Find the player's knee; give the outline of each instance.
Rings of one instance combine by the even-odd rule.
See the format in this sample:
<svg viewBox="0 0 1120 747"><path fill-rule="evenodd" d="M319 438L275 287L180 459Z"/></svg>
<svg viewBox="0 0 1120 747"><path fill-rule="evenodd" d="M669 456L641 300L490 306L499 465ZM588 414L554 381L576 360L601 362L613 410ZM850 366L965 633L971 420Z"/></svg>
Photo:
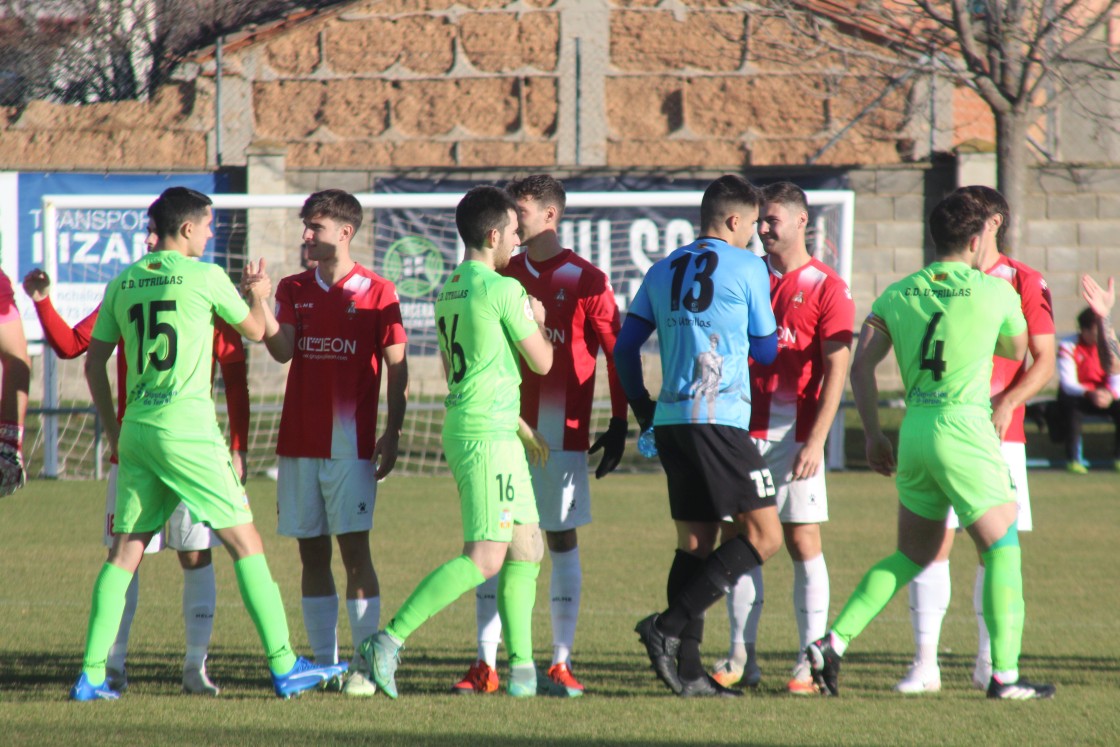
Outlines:
<svg viewBox="0 0 1120 747"><path fill-rule="evenodd" d="M543 559L544 551L544 544L539 524L514 524L513 535L509 551L510 560L525 562L538 563Z"/></svg>

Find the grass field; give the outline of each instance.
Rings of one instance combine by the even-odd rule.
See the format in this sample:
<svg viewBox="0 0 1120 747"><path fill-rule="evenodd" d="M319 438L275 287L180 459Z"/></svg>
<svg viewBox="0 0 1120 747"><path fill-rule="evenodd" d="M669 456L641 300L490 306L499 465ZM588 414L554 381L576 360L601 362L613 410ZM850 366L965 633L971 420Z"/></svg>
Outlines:
<svg viewBox="0 0 1120 747"><path fill-rule="evenodd" d="M574 662L589 695L576 701L456 698L445 693L474 655L473 596L466 595L411 638L398 676L401 698L357 701L319 692L285 703L272 696L258 641L239 599L228 555L217 557L219 600L209 670L224 692L217 702L179 695L183 635L180 609L181 575L174 555L166 552L145 561L129 660L130 690L118 703L72 704L65 697L80 668L91 585L105 556L100 544L104 483L37 481L0 504L0 744L170 744L303 745L352 744L525 745L532 744L983 745L1120 744L1120 656L1116 632L1120 601L1115 546L1120 519L1120 474L1099 472L1075 479L1055 470L1031 473L1036 531L1023 539L1028 614L1022 668L1027 676L1058 684L1057 698L1051 702L991 703L968 685L976 637L970 598L976 559L968 541L959 541L953 559L954 595L942 636L942 693L910 699L891 692L911 656L909 615L904 591L852 647L845 660L840 699L796 699L783 693L797 639L789 601L791 568L784 551L766 566L767 602L760 633L763 686L743 699L695 701L675 698L656 680L631 628L640 617L663 606L665 577L674 544L660 475L615 475L594 485L596 522L580 532L586 583ZM395 478L381 485L372 546L383 589L383 622L427 571L459 551L458 508L452 481L438 478ZM868 565L893 547L895 500L891 481L857 470L829 476L833 521L824 528L834 615ZM274 536L274 484L252 481L249 490L274 574L283 592L295 648L307 652L299 605L298 562L293 542ZM704 648L709 663L724 653L728 628L722 604L711 609ZM546 559L534 628L539 660L547 665L549 635ZM350 641L343 611L339 640Z"/></svg>

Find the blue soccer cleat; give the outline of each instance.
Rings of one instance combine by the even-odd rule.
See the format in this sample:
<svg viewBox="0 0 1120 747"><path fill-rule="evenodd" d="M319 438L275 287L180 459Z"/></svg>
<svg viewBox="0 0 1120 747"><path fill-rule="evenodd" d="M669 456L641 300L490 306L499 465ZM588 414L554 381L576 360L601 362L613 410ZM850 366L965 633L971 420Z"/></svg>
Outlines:
<svg viewBox="0 0 1120 747"><path fill-rule="evenodd" d="M100 700L119 700L120 694L109 687L107 680L97 685L91 684L84 671L71 689L69 695L70 700L81 702Z"/></svg>
<svg viewBox="0 0 1120 747"><path fill-rule="evenodd" d="M348 669L347 663L324 666L317 666L303 657L299 657L290 671L282 675L271 674L276 696L286 699L310 689L325 687L328 683L341 677Z"/></svg>

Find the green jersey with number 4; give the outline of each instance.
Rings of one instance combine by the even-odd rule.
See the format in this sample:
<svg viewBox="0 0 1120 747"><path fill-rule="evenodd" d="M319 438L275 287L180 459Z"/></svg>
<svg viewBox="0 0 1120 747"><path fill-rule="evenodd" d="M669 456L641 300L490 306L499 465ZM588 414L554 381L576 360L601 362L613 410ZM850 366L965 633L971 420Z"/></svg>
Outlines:
<svg viewBox="0 0 1120 747"><path fill-rule="evenodd" d="M435 315L440 348L447 363L449 394L445 401L446 413L443 432L445 437L460 439L483 439L496 436L510 436L516 432L520 405L520 378L519 356L513 342L525 339L538 329L525 290L517 280L504 277L480 262L468 260L458 266L437 297Z"/></svg>
<svg viewBox="0 0 1120 747"><path fill-rule="evenodd" d="M124 421L145 423L176 431L195 432L212 425L215 417L211 389L211 377L215 313L231 324L240 324L250 313L225 271L216 265L192 259L172 250L148 253L109 283L91 336L99 340L115 344L123 336L127 370L127 397Z"/></svg>
<svg viewBox="0 0 1120 747"><path fill-rule="evenodd" d="M1019 298L1012 285L999 278L989 276L960 262L935 262L889 287L873 304L868 323L888 333L894 347L906 393L907 407L947 407L973 404L990 410L990 385L993 353L998 336L1014 336L1027 329Z"/></svg>

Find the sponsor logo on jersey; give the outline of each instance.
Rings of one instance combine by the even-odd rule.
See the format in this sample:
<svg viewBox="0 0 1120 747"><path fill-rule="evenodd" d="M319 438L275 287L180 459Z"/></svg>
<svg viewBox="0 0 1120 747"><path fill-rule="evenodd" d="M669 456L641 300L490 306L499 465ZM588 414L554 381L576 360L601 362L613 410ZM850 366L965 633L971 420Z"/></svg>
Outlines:
<svg viewBox="0 0 1120 747"><path fill-rule="evenodd" d="M398 294L410 298L419 298L428 296L442 283L445 270L444 258L437 245L431 240L423 236L408 235L398 239L390 245L382 259L382 274L396 285ZM453 281L459 279L457 274Z"/></svg>
<svg viewBox="0 0 1120 747"><path fill-rule="evenodd" d="M779 343L792 344L796 344L797 338L796 330L783 326L779 326L777 330L777 339Z"/></svg>
<svg viewBox="0 0 1120 747"><path fill-rule="evenodd" d="M314 302L298 302L294 304L294 308L299 309L309 309L314 307Z"/></svg>
<svg viewBox="0 0 1120 747"><path fill-rule="evenodd" d="M306 352L323 352L356 354L357 344L355 340L333 337L316 337L308 336L299 338L297 342L297 349Z"/></svg>
<svg viewBox="0 0 1120 747"><path fill-rule="evenodd" d="M546 327L544 329L545 336L550 342L564 344L566 343L566 331L561 329L557 329Z"/></svg>

